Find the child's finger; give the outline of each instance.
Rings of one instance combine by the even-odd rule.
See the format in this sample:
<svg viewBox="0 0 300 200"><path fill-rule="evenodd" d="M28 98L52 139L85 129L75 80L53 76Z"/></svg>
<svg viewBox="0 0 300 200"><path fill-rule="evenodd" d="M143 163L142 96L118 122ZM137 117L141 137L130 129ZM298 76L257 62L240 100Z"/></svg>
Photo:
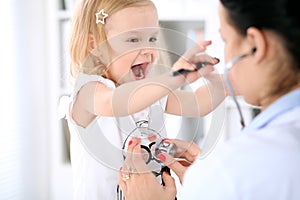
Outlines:
<svg viewBox="0 0 300 200"><path fill-rule="evenodd" d="M190 60L193 56L194 58L194 55L198 53L203 52L205 51L207 46L211 44L211 41L206 41L202 42L199 44L194 45L193 47L183 54L185 55L181 56L187 60Z"/></svg>
<svg viewBox="0 0 300 200"><path fill-rule="evenodd" d="M218 61L213 57L205 53L203 54L197 54L199 55L195 54L190 60L190 62L195 63L204 62L208 62L213 64L213 65L218 63Z"/></svg>
<svg viewBox="0 0 300 200"><path fill-rule="evenodd" d="M212 73L215 69L214 66L210 65L208 65L202 68L198 71L201 75L201 76L205 76Z"/></svg>

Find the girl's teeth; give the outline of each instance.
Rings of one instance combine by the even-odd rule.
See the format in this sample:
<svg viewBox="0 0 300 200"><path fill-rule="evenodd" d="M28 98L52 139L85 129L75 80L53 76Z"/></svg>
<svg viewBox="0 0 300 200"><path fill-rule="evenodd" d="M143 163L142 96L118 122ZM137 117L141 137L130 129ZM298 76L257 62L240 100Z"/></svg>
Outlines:
<svg viewBox="0 0 300 200"><path fill-rule="evenodd" d="M144 75L142 67L139 67L139 74L136 76L139 78L144 78Z"/></svg>

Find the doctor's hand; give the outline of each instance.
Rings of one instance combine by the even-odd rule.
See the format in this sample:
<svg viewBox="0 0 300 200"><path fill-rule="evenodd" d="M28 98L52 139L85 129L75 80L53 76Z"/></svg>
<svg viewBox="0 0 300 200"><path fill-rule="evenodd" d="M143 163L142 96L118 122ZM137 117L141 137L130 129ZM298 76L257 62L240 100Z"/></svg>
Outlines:
<svg viewBox="0 0 300 200"><path fill-rule="evenodd" d="M175 172L175 173L178 177L181 183L182 183L184 174L188 168L195 160L201 151L201 150L198 145L193 142L189 142L177 139L165 139L164 141L168 143L172 143L175 144L176 148L176 152L174 157L164 153L159 154L158 157L161 161L173 171Z"/></svg>
<svg viewBox="0 0 300 200"><path fill-rule="evenodd" d="M176 188L174 179L165 171L162 176L165 184L166 185L162 186L148 167L142 157L141 149L140 144L138 139L134 138L130 142L123 167L119 170L118 182L121 189L127 200L158 200L156 199L165 200L174 200L176 195Z"/></svg>

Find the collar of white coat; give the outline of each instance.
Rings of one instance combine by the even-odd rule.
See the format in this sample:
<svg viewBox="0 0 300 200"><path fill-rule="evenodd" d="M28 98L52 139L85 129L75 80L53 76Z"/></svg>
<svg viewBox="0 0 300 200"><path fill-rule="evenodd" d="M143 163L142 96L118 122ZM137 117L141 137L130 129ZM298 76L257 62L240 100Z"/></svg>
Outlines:
<svg viewBox="0 0 300 200"><path fill-rule="evenodd" d="M249 132L264 128L265 127L276 118L283 114L284 113L296 107L300 106L300 88L295 90L294 90L285 95L281 97L269 106L266 110L262 112L257 116L256 116L250 124L244 128L242 132Z"/></svg>

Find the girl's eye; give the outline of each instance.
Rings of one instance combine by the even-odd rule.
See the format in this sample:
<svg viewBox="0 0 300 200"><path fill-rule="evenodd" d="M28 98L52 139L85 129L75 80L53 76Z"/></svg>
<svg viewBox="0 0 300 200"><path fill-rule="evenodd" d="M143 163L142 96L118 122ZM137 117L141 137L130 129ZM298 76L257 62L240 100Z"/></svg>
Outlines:
<svg viewBox="0 0 300 200"><path fill-rule="evenodd" d="M135 38L132 38L128 40L128 42L135 43L139 42L139 39Z"/></svg>
<svg viewBox="0 0 300 200"><path fill-rule="evenodd" d="M149 40L149 42L156 42L157 40L157 38L155 37L151 37Z"/></svg>

